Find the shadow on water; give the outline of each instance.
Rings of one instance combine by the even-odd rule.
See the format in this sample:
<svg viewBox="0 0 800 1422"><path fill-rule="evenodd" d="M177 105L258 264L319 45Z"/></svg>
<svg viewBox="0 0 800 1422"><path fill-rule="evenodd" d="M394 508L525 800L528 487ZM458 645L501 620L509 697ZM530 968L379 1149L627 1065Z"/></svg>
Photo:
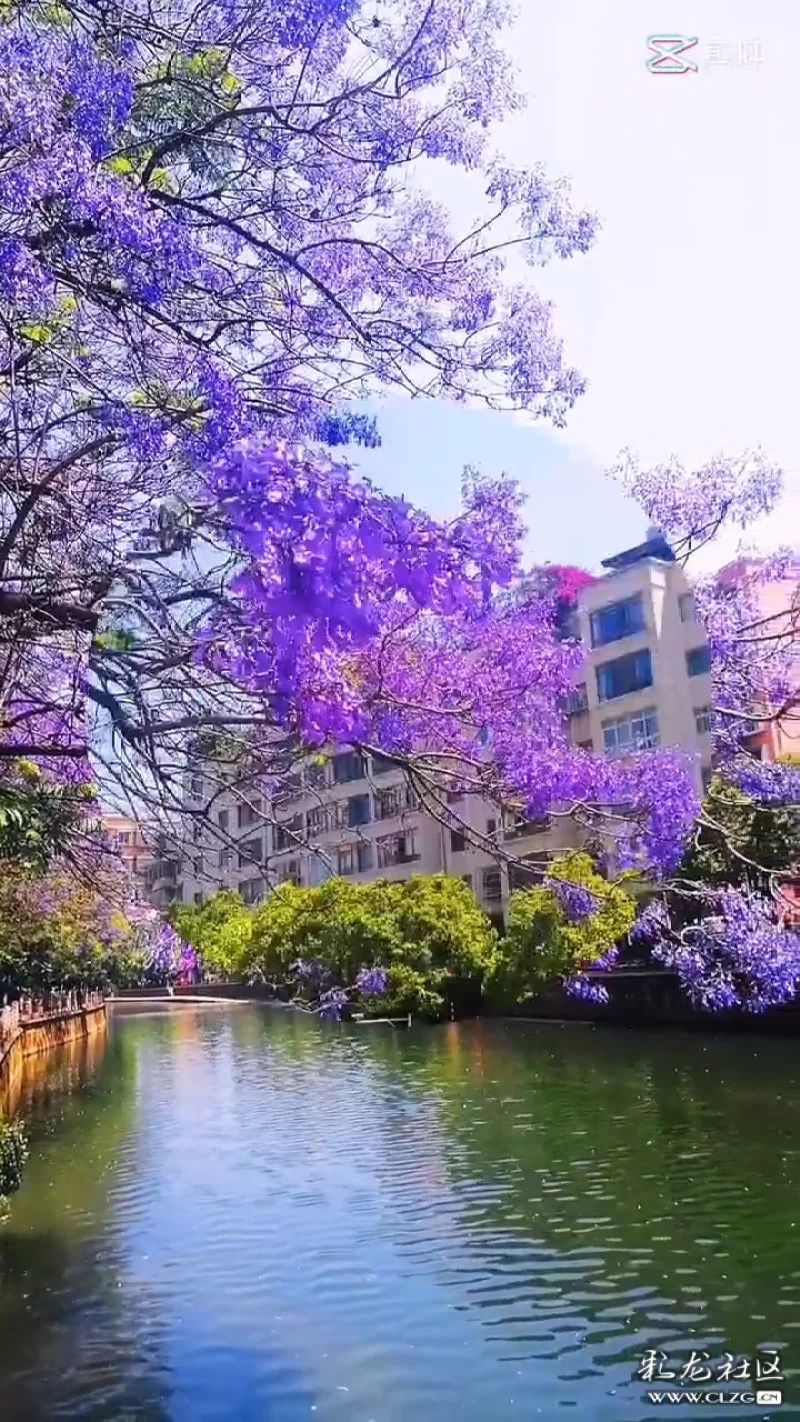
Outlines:
<svg viewBox="0 0 800 1422"><path fill-rule="evenodd" d="M206 1010L125 1017L93 1056L70 1053L27 1080L20 1106L30 1123L33 1152L25 1182L0 1233L0 1393L3 1418L141 1418L161 1422L375 1418L375 1422L550 1415L566 1406L600 1422L652 1416L633 1374L645 1348L656 1347L684 1362L692 1349L743 1354L777 1347L794 1388L800 1332L800 1070L789 1042L502 1023L453 1024L438 1030L329 1028L295 1015L239 1006L230 1013Z"/></svg>

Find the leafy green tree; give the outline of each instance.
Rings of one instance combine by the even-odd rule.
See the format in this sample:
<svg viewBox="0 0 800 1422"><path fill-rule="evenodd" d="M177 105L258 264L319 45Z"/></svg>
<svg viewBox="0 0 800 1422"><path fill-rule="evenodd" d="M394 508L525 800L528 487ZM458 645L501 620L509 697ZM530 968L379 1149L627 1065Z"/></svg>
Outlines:
<svg viewBox="0 0 800 1422"><path fill-rule="evenodd" d="M183 940L197 950L205 966L221 974L238 975L246 958L253 927L253 913L235 891L222 890L198 906L175 905L167 916L169 921Z"/></svg>
<svg viewBox="0 0 800 1422"><path fill-rule="evenodd" d="M30 875L16 862L0 862L0 991L44 991L61 986L102 986L107 982L109 956L128 930L129 924L99 890L73 877L65 868L40 876Z"/></svg>
<svg viewBox="0 0 800 1422"><path fill-rule="evenodd" d="M754 801L733 784L718 776L711 781L693 838L680 866L679 877L692 883L714 886L752 887L768 894L771 876L777 874L786 879L800 877L800 806L765 806Z"/></svg>
<svg viewBox="0 0 800 1422"><path fill-rule="evenodd" d="M552 863L549 883L512 893L509 903L507 932L499 947L487 987L489 999L498 1006L527 1001L539 994L560 977L568 977L602 958L611 951L632 927L636 913L634 901L621 882L609 882L598 873L589 854L579 852L563 856ZM587 891L593 910L578 918L571 917L556 887L561 882Z"/></svg>
<svg viewBox="0 0 800 1422"><path fill-rule="evenodd" d="M353 985L360 970L379 965L387 971L387 992L363 1004L365 1010L381 1014L414 1012L434 1017L443 1015L453 994L470 984L478 990L493 960L497 935L462 880L439 875L417 876L402 882L377 881L363 885L335 877L314 890L285 884L254 912L252 935L237 964L242 976L259 976L280 985L294 985L293 967L297 962L318 964L330 986Z"/></svg>
<svg viewBox="0 0 800 1422"><path fill-rule="evenodd" d="M84 826L87 804L93 795L93 787L85 784L78 785L60 784L48 779L33 762L21 760L0 781L0 860L13 860L23 868L35 873L43 873L57 856L66 851Z"/></svg>

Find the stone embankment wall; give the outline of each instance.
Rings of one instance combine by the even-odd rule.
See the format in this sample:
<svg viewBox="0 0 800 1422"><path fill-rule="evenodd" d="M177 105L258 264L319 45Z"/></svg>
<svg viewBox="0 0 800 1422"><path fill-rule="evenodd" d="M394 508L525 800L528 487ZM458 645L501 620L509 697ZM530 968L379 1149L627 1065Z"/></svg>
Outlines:
<svg viewBox="0 0 800 1422"><path fill-rule="evenodd" d="M107 1025L106 1007L101 998L79 1006L56 1011L40 1016L27 1016L17 1013L0 1036L0 1115L3 1101L13 1094L24 1072L24 1064L27 1059L76 1041L88 1039L106 1031Z"/></svg>

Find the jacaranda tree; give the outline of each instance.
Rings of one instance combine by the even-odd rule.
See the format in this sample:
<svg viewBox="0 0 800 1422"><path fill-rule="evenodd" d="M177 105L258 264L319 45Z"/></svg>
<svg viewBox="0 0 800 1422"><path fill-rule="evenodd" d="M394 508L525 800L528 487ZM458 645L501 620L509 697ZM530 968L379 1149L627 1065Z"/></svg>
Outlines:
<svg viewBox="0 0 800 1422"><path fill-rule="evenodd" d="M539 166L515 170L488 149L489 123L519 104L501 33L509 14L502 0L280 0L266 8L252 0L39 4L11 0L0 28L0 651L0 758L13 768L23 755L59 784L91 781L88 753L125 799L167 818L181 808L187 746L213 746L233 773L242 761L274 792L298 751L340 742L377 749L406 769L421 800L439 814L454 765L471 790L534 815L554 808L618 838L621 859L662 875L675 869L697 809L689 763L673 749L612 761L569 746L563 714L581 651L563 632L563 598L548 580L522 579L521 494L508 480L465 475L462 512L447 525L361 481L333 448L378 437L353 401L390 387L410 395L478 401L563 422L584 381L565 363L547 303L507 265L511 250L535 263L586 251L597 226ZM698 481L677 468L626 475L650 513L691 548L732 520L744 523L778 498L779 474L760 457L720 461ZM745 690L731 649L746 638L749 603L709 591L706 602L725 709ZM456 231L421 179L434 162L483 174L483 201L471 230ZM740 737L728 735L728 757L740 758Z"/></svg>

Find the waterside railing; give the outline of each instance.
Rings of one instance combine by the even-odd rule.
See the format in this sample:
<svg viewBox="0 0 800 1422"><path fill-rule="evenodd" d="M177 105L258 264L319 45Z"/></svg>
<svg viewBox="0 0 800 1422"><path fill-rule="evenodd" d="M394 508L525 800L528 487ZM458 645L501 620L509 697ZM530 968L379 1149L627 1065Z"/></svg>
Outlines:
<svg viewBox="0 0 800 1422"><path fill-rule="evenodd" d="M101 991L76 989L67 992L25 996L0 1007L0 1056L7 1044L15 1038L21 1028L101 1006L105 1000Z"/></svg>

